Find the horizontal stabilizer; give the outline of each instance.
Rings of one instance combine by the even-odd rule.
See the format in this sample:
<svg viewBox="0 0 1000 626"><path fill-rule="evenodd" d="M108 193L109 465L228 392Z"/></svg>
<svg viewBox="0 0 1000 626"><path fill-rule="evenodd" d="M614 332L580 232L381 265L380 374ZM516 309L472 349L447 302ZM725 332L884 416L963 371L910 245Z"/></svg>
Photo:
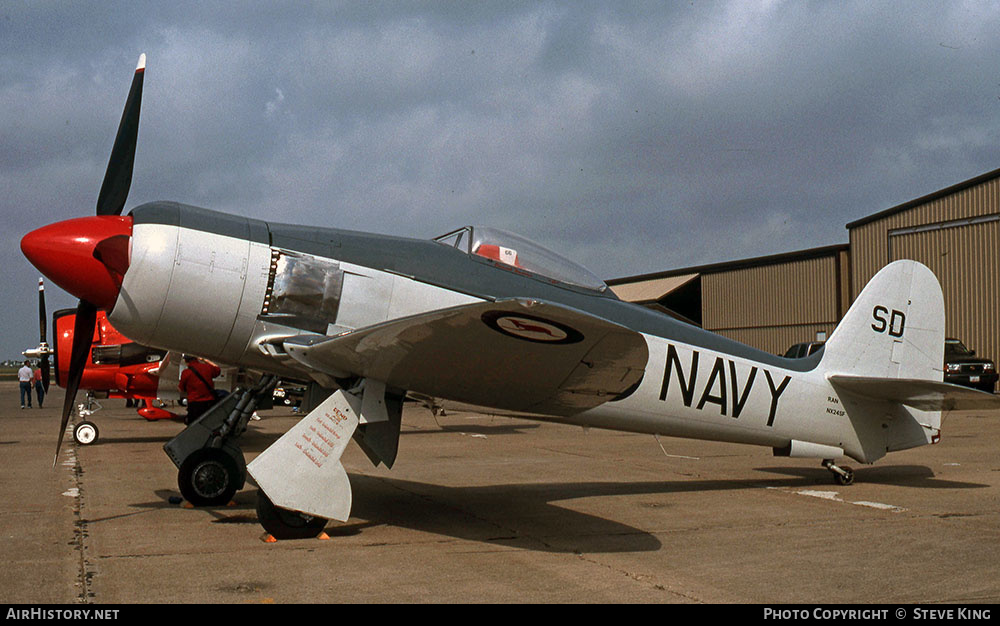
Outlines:
<svg viewBox="0 0 1000 626"><path fill-rule="evenodd" d="M872 399L895 402L923 411L979 410L1000 411L1000 396L961 386L938 381L918 379L905 379L886 377L864 377L844 375L829 375L828 380L836 387L845 391Z"/></svg>

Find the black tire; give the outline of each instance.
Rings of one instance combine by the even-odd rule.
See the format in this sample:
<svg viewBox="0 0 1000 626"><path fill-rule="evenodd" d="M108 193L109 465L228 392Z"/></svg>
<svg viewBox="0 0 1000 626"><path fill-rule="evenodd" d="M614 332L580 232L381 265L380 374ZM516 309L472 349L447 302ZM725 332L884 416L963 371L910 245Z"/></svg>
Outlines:
<svg viewBox="0 0 1000 626"><path fill-rule="evenodd" d="M84 421L74 427L73 432L73 437L77 444L82 445L90 445L96 442L99 437L99 430L94 422Z"/></svg>
<svg viewBox="0 0 1000 626"><path fill-rule="evenodd" d="M840 485L847 486L853 484L854 478L854 471L849 467L844 466L840 468L843 470L844 474L834 473L836 483Z"/></svg>
<svg viewBox="0 0 1000 626"><path fill-rule="evenodd" d="M230 454L220 449L210 448L202 448L189 455L181 465L178 474L178 486L184 498L194 506L221 506L229 503L242 483L242 477L237 463Z"/></svg>
<svg viewBox="0 0 1000 626"><path fill-rule="evenodd" d="M258 519L262 527L276 539L280 540L291 539L305 539L317 537L327 524L328 519L309 516L275 506L262 490L258 490L257 509Z"/></svg>

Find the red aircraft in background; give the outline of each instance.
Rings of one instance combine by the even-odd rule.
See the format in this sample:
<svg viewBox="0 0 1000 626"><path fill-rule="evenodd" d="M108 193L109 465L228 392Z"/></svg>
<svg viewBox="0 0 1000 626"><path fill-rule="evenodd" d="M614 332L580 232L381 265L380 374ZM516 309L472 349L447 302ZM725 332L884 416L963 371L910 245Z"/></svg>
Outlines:
<svg viewBox="0 0 1000 626"><path fill-rule="evenodd" d="M178 400L179 355L137 344L120 333L108 320L104 311L98 311L90 349L78 388L88 391L88 399L99 397L121 398L138 401L138 414L149 421L179 417L161 406L164 401ZM48 389L50 356L54 358L55 381L61 388L67 386L77 309L62 309L53 314L53 350L45 340L45 324L44 285L39 280L39 299L41 342L38 348L23 352L26 357L40 359L44 388ZM97 441L98 429L94 423L85 419L74 428L73 437L78 443L86 445ZM80 416L87 418L94 411L81 407Z"/></svg>
<svg viewBox="0 0 1000 626"><path fill-rule="evenodd" d="M152 405L158 399L177 399L178 364L169 359L167 351L150 348L136 343L124 336L111 325L103 312L98 312L94 331L93 346L84 371L80 388L98 392L107 392L108 397L144 400L146 405L138 410L139 415L148 420L166 419L176 417L173 413ZM76 309L64 309L54 314L56 348L54 355L56 382L60 387L66 387ZM164 389L160 388L161 374L171 366L174 376L168 375Z"/></svg>

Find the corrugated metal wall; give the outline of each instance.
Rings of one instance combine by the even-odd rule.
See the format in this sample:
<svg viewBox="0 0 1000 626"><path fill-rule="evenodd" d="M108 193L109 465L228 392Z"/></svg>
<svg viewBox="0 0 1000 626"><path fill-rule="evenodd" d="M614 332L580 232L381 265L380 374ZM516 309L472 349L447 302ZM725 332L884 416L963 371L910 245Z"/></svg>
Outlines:
<svg viewBox="0 0 1000 626"><path fill-rule="evenodd" d="M859 292L876 272L894 259L913 258L932 268L942 284L946 306L946 335L960 338L978 353L1000 362L1000 169L847 225L850 236L849 251L821 249L690 269L701 274L702 327L766 351L781 354L792 344L815 340L817 331L829 336Z"/></svg>
<svg viewBox="0 0 1000 626"><path fill-rule="evenodd" d="M851 263L851 280L852 298L856 296L875 273L890 261L888 246L888 231L910 227L948 222L1000 213L1000 176L973 186L888 215L884 218L868 222L849 229L852 256Z"/></svg>
<svg viewBox="0 0 1000 626"><path fill-rule="evenodd" d="M838 253L826 256L743 268L702 275L702 307L704 328L771 353L782 354L791 344L815 340L817 332L831 333L840 318L843 306L841 285L846 253Z"/></svg>
<svg viewBox="0 0 1000 626"><path fill-rule="evenodd" d="M1000 357L1000 227L1000 173L979 182L928 198L925 202L915 201L880 218L849 226L852 257L851 290L854 297L880 268L892 260L908 258L922 262L934 271L942 285L946 304L946 335L958 337L980 354L996 360Z"/></svg>
<svg viewBox="0 0 1000 626"><path fill-rule="evenodd" d="M1000 220L929 231L907 232L889 236L890 259L915 259L927 265L938 277L944 294L946 314L946 336L959 337L969 347L995 360L1000 354L1000 266L996 253L1000 245Z"/></svg>

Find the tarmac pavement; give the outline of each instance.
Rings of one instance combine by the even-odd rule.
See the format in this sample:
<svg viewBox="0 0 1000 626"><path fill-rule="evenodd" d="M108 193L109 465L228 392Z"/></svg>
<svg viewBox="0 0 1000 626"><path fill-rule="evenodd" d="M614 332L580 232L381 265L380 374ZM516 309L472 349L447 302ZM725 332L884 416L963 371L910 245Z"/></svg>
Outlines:
<svg viewBox="0 0 1000 626"><path fill-rule="evenodd" d="M354 443L343 456L354 489L354 507L348 523L330 522L329 538L265 543L255 513L256 489L249 484L227 508L188 508L170 501L179 496L175 469L161 447L184 427L175 421L146 422L120 400L106 400L93 418L101 430L98 443L80 447L68 433L53 468L62 390L54 387L44 409L19 409L16 383L0 382L0 551L0 602L7 604L260 603L738 603L866 604L995 603L1000 601L1000 416L957 414L946 417L941 444L891 454L871 467L854 463L856 483L838 487L816 460L774 458L766 448L611 432L464 413L435 416L420 406L407 404L395 469L374 468ZM248 462L299 418L286 408L263 412L242 441Z"/></svg>

